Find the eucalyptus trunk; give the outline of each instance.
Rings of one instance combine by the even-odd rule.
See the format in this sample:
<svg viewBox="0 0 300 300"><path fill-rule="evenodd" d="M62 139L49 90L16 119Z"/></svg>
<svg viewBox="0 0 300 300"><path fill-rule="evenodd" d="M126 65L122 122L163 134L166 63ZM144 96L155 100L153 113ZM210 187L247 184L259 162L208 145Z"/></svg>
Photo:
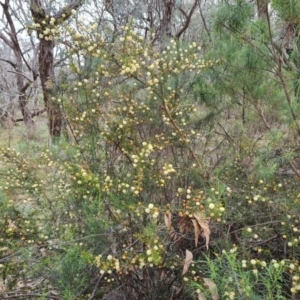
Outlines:
<svg viewBox="0 0 300 300"><path fill-rule="evenodd" d="M34 22L40 26L37 30L37 35L39 39L39 58L38 56L40 78L43 94L44 103L48 117L48 125L50 136L55 139L60 137L61 135L63 123L63 115L60 107L58 103L51 98L54 96L54 88L56 85L55 80L54 63L55 59L54 55L55 41L55 37L46 37L44 33L46 28L55 28L63 23L72 15L72 11L78 9L83 2L83 0L72 0L68 2L70 3L52 15L48 15L41 0L31 0L30 4L30 8Z"/></svg>
<svg viewBox="0 0 300 300"><path fill-rule="evenodd" d="M61 110L59 106L56 102L52 100L53 91L53 87L55 84L54 61L54 57L53 53L54 49L54 41L50 40L40 39L39 50L39 70L41 85L42 86L44 103L47 112L48 118L48 124L50 136L60 138L61 134L63 119Z"/></svg>

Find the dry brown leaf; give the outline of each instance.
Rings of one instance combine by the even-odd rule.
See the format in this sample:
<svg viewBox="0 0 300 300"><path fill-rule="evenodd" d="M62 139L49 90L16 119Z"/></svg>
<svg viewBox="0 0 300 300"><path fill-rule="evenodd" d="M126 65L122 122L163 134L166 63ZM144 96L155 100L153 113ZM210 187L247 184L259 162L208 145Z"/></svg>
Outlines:
<svg viewBox="0 0 300 300"><path fill-rule="evenodd" d="M182 275L186 274L193 260L193 255L191 251L190 253L190 251L186 249L186 255L184 264L183 269Z"/></svg>
<svg viewBox="0 0 300 300"><path fill-rule="evenodd" d="M185 219L185 217L180 216L179 218L178 227L180 233L184 233L185 231L185 226L186 228L185 222L186 224Z"/></svg>
<svg viewBox="0 0 300 300"><path fill-rule="evenodd" d="M176 241L177 239L177 235L173 227L172 227L170 231L169 235L172 241Z"/></svg>
<svg viewBox="0 0 300 300"><path fill-rule="evenodd" d="M199 236L201 232L201 229L197 221L193 219L192 220L194 226L195 242L195 246L197 247Z"/></svg>
<svg viewBox="0 0 300 300"><path fill-rule="evenodd" d="M198 295L198 300L206 300L206 298L202 292L201 291Z"/></svg>
<svg viewBox="0 0 300 300"><path fill-rule="evenodd" d="M51 294L55 296L58 296L59 294L60 293L55 290L51 290L50 293Z"/></svg>
<svg viewBox="0 0 300 300"><path fill-rule="evenodd" d="M194 216L198 222L198 223L202 229L203 230L203 234L206 240L206 247L208 251L208 248L210 236L209 222L200 214L202 213L195 213Z"/></svg>
<svg viewBox="0 0 300 300"><path fill-rule="evenodd" d="M179 219L178 226L179 232L183 234L188 232L192 230L193 228L191 224L191 220L188 216L184 215L186 216L180 216Z"/></svg>
<svg viewBox="0 0 300 300"><path fill-rule="evenodd" d="M184 285L183 285L178 289L177 290L175 296L176 294L176 298L178 298L182 293L184 289Z"/></svg>
<svg viewBox="0 0 300 300"><path fill-rule="evenodd" d="M165 214L164 216L165 224L167 228L170 232L171 229L172 223L172 215L170 211L168 210Z"/></svg>
<svg viewBox="0 0 300 300"><path fill-rule="evenodd" d="M161 282L164 282L168 277L168 276L166 272L162 270L161 275L160 273L160 278Z"/></svg>
<svg viewBox="0 0 300 300"><path fill-rule="evenodd" d="M203 278L204 282L208 287L212 298L212 300L217 300L221 299L219 297L218 290L216 285L211 279L207 278Z"/></svg>
<svg viewBox="0 0 300 300"><path fill-rule="evenodd" d="M42 257L45 257L46 255L46 248L40 248L40 250Z"/></svg>

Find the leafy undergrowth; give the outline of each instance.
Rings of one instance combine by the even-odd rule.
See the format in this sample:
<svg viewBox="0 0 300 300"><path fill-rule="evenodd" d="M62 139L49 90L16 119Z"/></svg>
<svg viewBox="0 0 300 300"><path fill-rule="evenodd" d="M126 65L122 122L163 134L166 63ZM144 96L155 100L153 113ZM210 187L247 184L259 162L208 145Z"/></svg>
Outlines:
<svg viewBox="0 0 300 300"><path fill-rule="evenodd" d="M92 31L85 35L68 30L73 42L68 50L75 81L61 83L62 94L53 98L64 112L70 137L48 147L44 142L28 141L25 148L21 142L16 149L3 147L0 151L0 224L3 229L0 233L0 271L2 275L1 299L16 297L28 299L146 299L296 299L300 289L299 278L299 188L296 176L285 177L278 171L280 166L297 158L296 151L268 157L283 138L271 136L270 132L261 130L259 139L253 141L247 136L262 119L254 119L239 132L235 129L243 123L230 119L198 99L199 82L205 82L205 72L222 64L222 60L206 61L201 56L199 46L194 42L187 46L173 39L164 51L160 51L128 27L124 27L122 35L112 44L106 43L99 33ZM227 141L222 140L216 130L222 121ZM81 66L81 60L88 57L91 61L88 71ZM249 156L251 161L247 167L244 162ZM237 112L233 109L227 116ZM269 147L266 155L263 150Z"/></svg>
<svg viewBox="0 0 300 300"><path fill-rule="evenodd" d="M299 248L299 190L295 178L277 178L269 182L261 180L255 181L236 176L241 173L238 167L229 167L221 180L200 189L190 186L176 190L171 203L165 203L159 198L143 202L134 195L134 188L128 197L124 191L126 185L114 182L108 175L96 175L85 167L78 154L77 163L70 163L70 157L75 155L71 146L61 146L56 154L42 150L34 157L27 153L18 153L10 149L1 149L1 158L5 165L1 170L1 229L0 249L1 253L1 272L2 276L1 291L3 299L15 296L38 299L116 299L123 294L129 299L165 299L172 295L180 299L291 299L298 293L300 285Z"/></svg>

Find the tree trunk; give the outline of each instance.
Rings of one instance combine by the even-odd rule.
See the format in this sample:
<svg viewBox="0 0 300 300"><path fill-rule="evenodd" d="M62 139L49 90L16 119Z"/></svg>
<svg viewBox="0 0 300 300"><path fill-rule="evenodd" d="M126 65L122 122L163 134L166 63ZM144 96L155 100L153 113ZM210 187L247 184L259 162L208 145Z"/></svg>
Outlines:
<svg viewBox="0 0 300 300"><path fill-rule="evenodd" d="M47 14L44 8L44 3L40 0L30 0L30 9L35 23L40 24L40 28L36 30L40 41L39 48L39 70L41 83L43 92L44 104L47 111L49 132L51 137L55 140L61 136L63 121L63 115L58 102L51 100L54 95L53 90L53 86L55 86L54 61L54 50L55 44L53 38L46 37L43 33L46 28L54 28L61 24L65 21L72 15L72 11L78 9L83 2L83 0L77 0L69 1L69 4L64 7L52 16ZM54 18L54 23L49 21Z"/></svg>
<svg viewBox="0 0 300 300"><path fill-rule="evenodd" d="M161 22L161 28L160 33L162 37L162 38L167 37L172 37L172 21L175 5L175 0L163 0L163 14Z"/></svg>
<svg viewBox="0 0 300 300"><path fill-rule="evenodd" d="M50 40L40 39L39 52L39 70L41 83L43 92L44 104L47 112L48 118L48 124L50 136L59 138L61 136L62 120L62 114L59 105L52 100L53 90L53 85L55 85L54 64L54 58L53 54L54 48L54 41Z"/></svg>
<svg viewBox="0 0 300 300"><path fill-rule="evenodd" d="M34 134L35 130L35 123L27 106L28 102L26 91L28 85L24 85L24 77L21 75L22 71L22 58L19 52L15 50L16 59L17 57L16 67L15 69L18 74L16 75L18 91L19 94L18 97L19 106L22 114L23 120L27 129L27 134L29 138L32 138Z"/></svg>
<svg viewBox="0 0 300 300"><path fill-rule="evenodd" d="M26 125L28 137L30 138L33 136L35 129L35 123L27 106L27 98L26 91L30 84L28 83L24 84L23 67L23 60L21 48L19 42L17 38L17 31L13 22L11 14L9 10L9 4L10 0L6 0L5 3L1 3L2 8L10 29L10 32L5 35L2 31L0 34L0 38L11 48L14 53L15 57L15 62L7 60L3 60L8 63L15 69L16 73L16 77L18 93L18 101L19 105L25 125ZM37 75L33 71L33 80L35 80Z"/></svg>

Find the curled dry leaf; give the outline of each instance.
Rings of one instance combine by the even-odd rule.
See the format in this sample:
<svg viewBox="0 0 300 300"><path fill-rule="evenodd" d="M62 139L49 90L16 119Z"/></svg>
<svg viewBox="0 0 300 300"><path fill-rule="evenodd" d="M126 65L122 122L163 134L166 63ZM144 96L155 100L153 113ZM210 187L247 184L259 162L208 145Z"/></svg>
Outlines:
<svg viewBox="0 0 300 300"><path fill-rule="evenodd" d="M211 279L207 278L203 278L204 282L208 287L212 298L212 300L217 300L221 299L219 297L218 290L216 285Z"/></svg>
<svg viewBox="0 0 300 300"><path fill-rule="evenodd" d="M179 241L180 239L180 237L178 238L176 233L173 227L172 227L169 234L171 241L175 242L175 243Z"/></svg>
<svg viewBox="0 0 300 300"><path fill-rule="evenodd" d="M181 297L179 296L183 293L184 287L184 285L181 286L181 287L177 289L176 294L175 293L176 298Z"/></svg>
<svg viewBox="0 0 300 300"><path fill-rule="evenodd" d="M180 233L183 234L189 232L193 229L193 226L191 224L191 220L189 216L183 215L185 216L179 216L178 228Z"/></svg>
<svg viewBox="0 0 300 300"><path fill-rule="evenodd" d="M170 231L172 226L172 215L170 211L169 210L167 211L166 212L164 216L165 224L168 230Z"/></svg>
<svg viewBox="0 0 300 300"><path fill-rule="evenodd" d="M206 247L208 250L209 241L210 237L210 233L209 224L208 220L204 218L201 214L202 213L195 213L194 216L198 223L202 229L203 230L203 234L206 240Z"/></svg>
<svg viewBox="0 0 300 300"><path fill-rule="evenodd" d="M51 290L50 293L51 294L54 296L59 296L59 292L55 290Z"/></svg>
<svg viewBox="0 0 300 300"><path fill-rule="evenodd" d="M198 300L206 300L206 298L202 292L201 291L198 295Z"/></svg>
<svg viewBox="0 0 300 300"><path fill-rule="evenodd" d="M169 210L167 211L166 212L164 216L165 224L167 228L168 232L169 230L169 235L170 239L176 243L178 240L177 235L172 225L172 215L170 211Z"/></svg>
<svg viewBox="0 0 300 300"><path fill-rule="evenodd" d="M201 228L196 220L192 219L192 221L194 226L195 242L195 246L197 247L199 236L201 232Z"/></svg>
<svg viewBox="0 0 300 300"><path fill-rule="evenodd" d="M186 249L186 255L184 264L183 269L182 275L186 274L193 260L193 255L191 251L190 253L190 251Z"/></svg>

